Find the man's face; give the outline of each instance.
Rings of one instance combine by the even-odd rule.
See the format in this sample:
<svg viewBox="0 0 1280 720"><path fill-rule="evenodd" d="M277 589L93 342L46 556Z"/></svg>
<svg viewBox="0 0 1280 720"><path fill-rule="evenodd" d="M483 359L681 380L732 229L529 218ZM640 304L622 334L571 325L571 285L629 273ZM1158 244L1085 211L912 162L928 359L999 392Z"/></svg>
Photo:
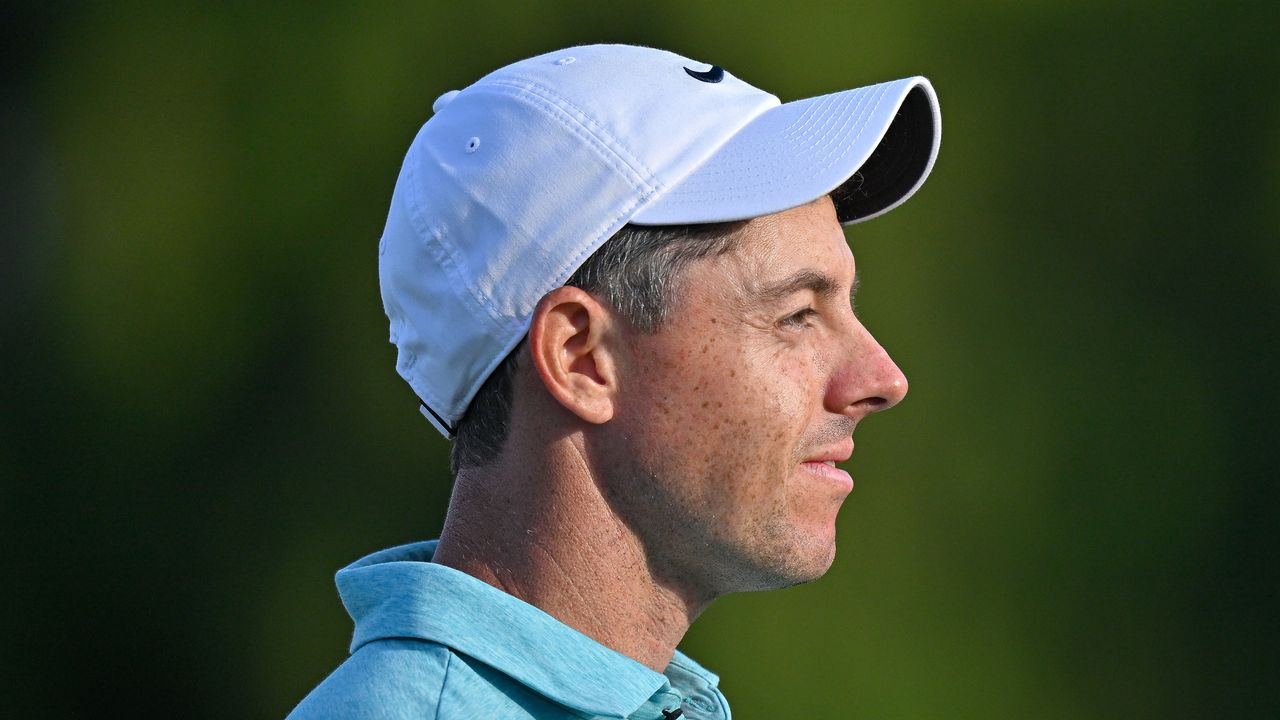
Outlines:
<svg viewBox="0 0 1280 720"><path fill-rule="evenodd" d="M802 207L749 221L728 253L695 262L681 277L665 325L652 335L628 329L619 362L619 396L614 420L603 427L608 437L596 461L611 503L645 545L653 571L707 599L727 592L787 586L821 577L834 560L836 512L853 486L849 476L834 466L853 451L852 434L858 419L899 402L908 389L904 376L855 315L850 300L856 284L854 260L828 197Z"/></svg>

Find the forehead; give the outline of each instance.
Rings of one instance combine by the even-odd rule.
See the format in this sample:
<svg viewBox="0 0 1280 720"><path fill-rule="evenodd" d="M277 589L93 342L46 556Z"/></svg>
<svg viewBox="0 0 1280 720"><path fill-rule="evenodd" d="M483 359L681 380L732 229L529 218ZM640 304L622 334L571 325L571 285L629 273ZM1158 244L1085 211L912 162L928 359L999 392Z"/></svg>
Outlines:
<svg viewBox="0 0 1280 720"><path fill-rule="evenodd" d="M724 281L740 286L747 293L777 278L789 276L800 270L810 269L829 276L838 282L852 283L854 270L853 257L835 213L830 197L824 196L808 204L778 213L751 219L738 231L733 249L719 258Z"/></svg>

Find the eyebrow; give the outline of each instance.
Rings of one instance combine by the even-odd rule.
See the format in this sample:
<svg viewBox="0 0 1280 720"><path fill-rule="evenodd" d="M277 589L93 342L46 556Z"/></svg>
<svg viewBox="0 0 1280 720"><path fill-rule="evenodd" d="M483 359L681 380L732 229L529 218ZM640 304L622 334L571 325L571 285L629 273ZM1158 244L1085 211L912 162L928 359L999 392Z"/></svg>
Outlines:
<svg viewBox="0 0 1280 720"><path fill-rule="evenodd" d="M826 299L837 294L838 283L829 275L816 270L806 269L797 272L777 282L764 285L755 291L756 300L765 303L778 302L799 291L809 290L819 297ZM851 300L856 296L860 283L860 272L856 272L849 296Z"/></svg>

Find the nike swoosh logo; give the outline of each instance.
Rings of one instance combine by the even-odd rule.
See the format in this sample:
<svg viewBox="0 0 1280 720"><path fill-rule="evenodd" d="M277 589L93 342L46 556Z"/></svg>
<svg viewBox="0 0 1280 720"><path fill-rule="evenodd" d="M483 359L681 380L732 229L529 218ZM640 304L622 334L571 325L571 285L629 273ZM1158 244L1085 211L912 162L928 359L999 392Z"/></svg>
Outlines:
<svg viewBox="0 0 1280 720"><path fill-rule="evenodd" d="M722 81L724 77L724 71L720 66L713 65L708 71L695 71L686 67L683 69L692 77L705 83L718 83Z"/></svg>

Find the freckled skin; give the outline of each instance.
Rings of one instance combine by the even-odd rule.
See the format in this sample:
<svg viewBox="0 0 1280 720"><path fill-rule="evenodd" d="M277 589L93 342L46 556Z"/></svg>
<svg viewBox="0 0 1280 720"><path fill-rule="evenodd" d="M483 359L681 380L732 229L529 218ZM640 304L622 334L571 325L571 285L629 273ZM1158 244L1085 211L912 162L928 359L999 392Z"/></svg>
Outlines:
<svg viewBox="0 0 1280 720"><path fill-rule="evenodd" d="M663 327L652 335L620 327L619 388L615 414L593 439L587 453L607 502L644 543L651 572L705 601L729 592L782 587L815 579L828 570L835 555L835 518L848 489L802 463L848 440L861 417L896 404L906 394L906 379L853 313L848 297L855 278L855 263L828 197L807 205L747 222L730 253L696 262L678 279L672 311ZM835 279L835 292L825 295L806 288L764 303L759 288L808 268ZM814 310L801 324L793 320L806 307Z"/></svg>

